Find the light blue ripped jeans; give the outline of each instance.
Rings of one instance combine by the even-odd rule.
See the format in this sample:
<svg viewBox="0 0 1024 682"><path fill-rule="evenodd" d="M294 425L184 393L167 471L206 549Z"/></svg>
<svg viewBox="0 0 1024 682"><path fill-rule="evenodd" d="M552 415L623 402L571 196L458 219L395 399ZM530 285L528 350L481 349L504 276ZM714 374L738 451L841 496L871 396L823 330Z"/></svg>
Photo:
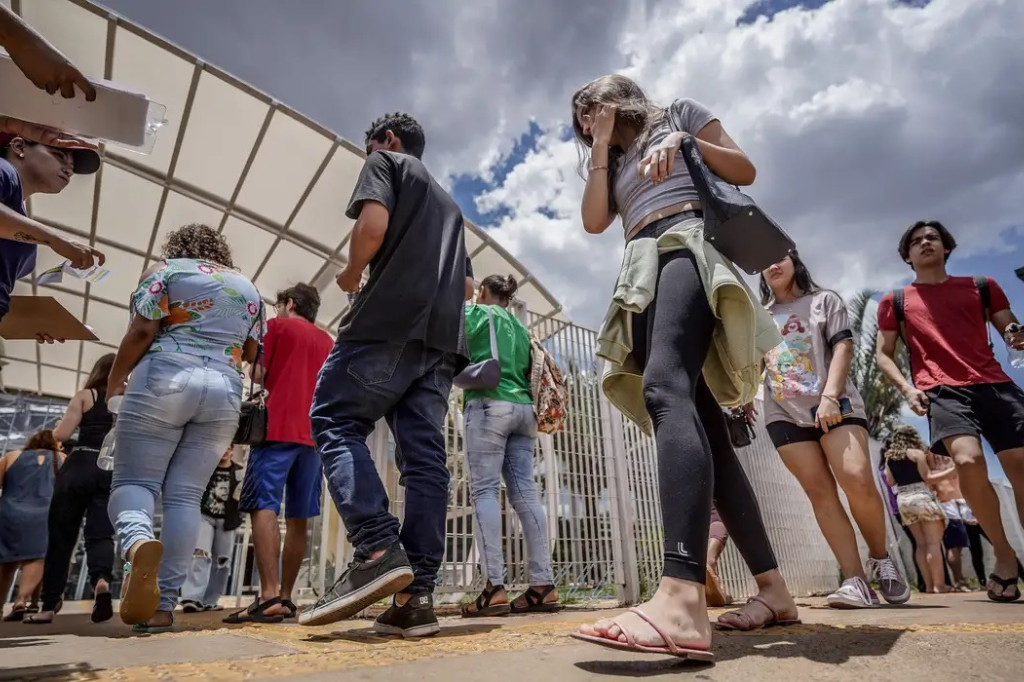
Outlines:
<svg viewBox="0 0 1024 682"><path fill-rule="evenodd" d="M231 442L238 426L242 389L241 375L226 363L218 363L208 358L175 352L163 352L146 355L132 372L116 423L114 471L108 512L118 535L123 554L139 540L154 539L153 517L157 496L162 495L163 514L161 536L164 549L159 575L160 611L171 611L177 606L179 591L185 581L195 549L201 516L200 505L201 497L222 455Z"/></svg>
<svg viewBox="0 0 1024 682"><path fill-rule="evenodd" d="M471 494L476 520L476 538L481 548L481 569L493 586L505 585L505 566L502 545L502 512L500 504L500 482L503 475L507 486L507 496L522 525L529 557L530 584L534 586L552 585L553 579L545 512L539 500L538 487L534 477L534 446L537 435L537 424L532 405L477 398L467 403L464 409L466 449Z"/></svg>

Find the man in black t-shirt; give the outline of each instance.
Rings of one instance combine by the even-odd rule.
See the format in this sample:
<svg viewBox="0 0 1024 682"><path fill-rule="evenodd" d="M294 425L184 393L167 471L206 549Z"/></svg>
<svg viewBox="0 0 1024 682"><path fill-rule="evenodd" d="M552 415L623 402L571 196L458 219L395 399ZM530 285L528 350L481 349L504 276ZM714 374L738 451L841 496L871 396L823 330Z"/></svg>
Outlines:
<svg viewBox="0 0 1024 682"><path fill-rule="evenodd" d="M300 624L319 625L350 617L383 597L395 595L393 605L374 622L377 633L419 637L439 632L431 596L444 553L449 484L444 426L453 376L468 363L464 330L464 306L472 275L465 247L463 215L457 205L432 177L420 160L425 144L423 129L409 114L387 114L374 122L366 133L367 159L345 213L354 220L347 267L337 276L338 285L351 295L349 309L342 318L335 346L320 373L311 410L313 433L332 497L356 551L354 561L314 607L301 613ZM381 418L386 419L402 457L395 457L406 486L403 525L389 511L389 500L365 441Z"/></svg>

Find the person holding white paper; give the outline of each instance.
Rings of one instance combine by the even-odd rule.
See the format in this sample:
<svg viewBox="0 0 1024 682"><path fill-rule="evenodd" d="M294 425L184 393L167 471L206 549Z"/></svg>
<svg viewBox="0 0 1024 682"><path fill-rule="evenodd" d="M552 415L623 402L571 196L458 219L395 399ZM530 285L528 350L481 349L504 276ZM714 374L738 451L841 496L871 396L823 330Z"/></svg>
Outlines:
<svg viewBox="0 0 1024 682"><path fill-rule="evenodd" d="M72 148L47 146L2 132L0 136L0 320L8 312L11 293L16 281L31 274L35 268L38 245L46 245L78 268L87 268L105 261L103 253L91 246L76 242L26 216L24 201L34 194L58 194L67 187L73 175L95 173L101 162L96 151L86 146Z"/></svg>

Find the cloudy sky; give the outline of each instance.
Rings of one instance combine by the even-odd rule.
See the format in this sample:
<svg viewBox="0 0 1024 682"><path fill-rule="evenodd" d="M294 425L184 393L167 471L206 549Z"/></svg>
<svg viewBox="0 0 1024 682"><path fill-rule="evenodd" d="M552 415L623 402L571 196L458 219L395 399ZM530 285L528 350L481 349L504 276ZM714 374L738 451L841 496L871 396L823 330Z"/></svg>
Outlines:
<svg viewBox="0 0 1024 682"><path fill-rule="evenodd" d="M106 0L104 4L285 102L354 141L361 142L367 123L385 111L408 110L420 119L428 133L427 163L450 187L466 213L523 261L581 324L596 326L605 308L621 254L621 225L596 238L582 232L578 211L583 184L575 172L576 152L566 133L571 92L590 79L615 70L635 77L661 103L688 96L710 107L759 168L751 194L792 234L819 282L848 294L866 287L883 290L903 282L911 274L895 253L895 241L904 227L916 219L939 218L952 228L961 245L950 267L957 274L989 274L1001 282L1018 310L1024 310L1024 286L1012 272L1024 263L1024 88L1018 87L1024 56L1024 2L1013 0L723 0L420 0L175 0Z"/></svg>

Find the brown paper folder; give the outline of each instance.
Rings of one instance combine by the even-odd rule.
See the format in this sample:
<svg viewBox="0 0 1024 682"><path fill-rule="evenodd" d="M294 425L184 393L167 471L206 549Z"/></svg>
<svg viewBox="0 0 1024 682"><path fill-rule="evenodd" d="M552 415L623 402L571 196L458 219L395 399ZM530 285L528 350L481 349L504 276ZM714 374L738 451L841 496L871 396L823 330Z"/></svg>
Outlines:
<svg viewBox="0 0 1024 682"><path fill-rule="evenodd" d="M11 296L9 310L0 323L0 338L11 340L20 340L33 339L42 334L48 335L54 339L77 340L98 340L97 336L58 302L53 296Z"/></svg>

